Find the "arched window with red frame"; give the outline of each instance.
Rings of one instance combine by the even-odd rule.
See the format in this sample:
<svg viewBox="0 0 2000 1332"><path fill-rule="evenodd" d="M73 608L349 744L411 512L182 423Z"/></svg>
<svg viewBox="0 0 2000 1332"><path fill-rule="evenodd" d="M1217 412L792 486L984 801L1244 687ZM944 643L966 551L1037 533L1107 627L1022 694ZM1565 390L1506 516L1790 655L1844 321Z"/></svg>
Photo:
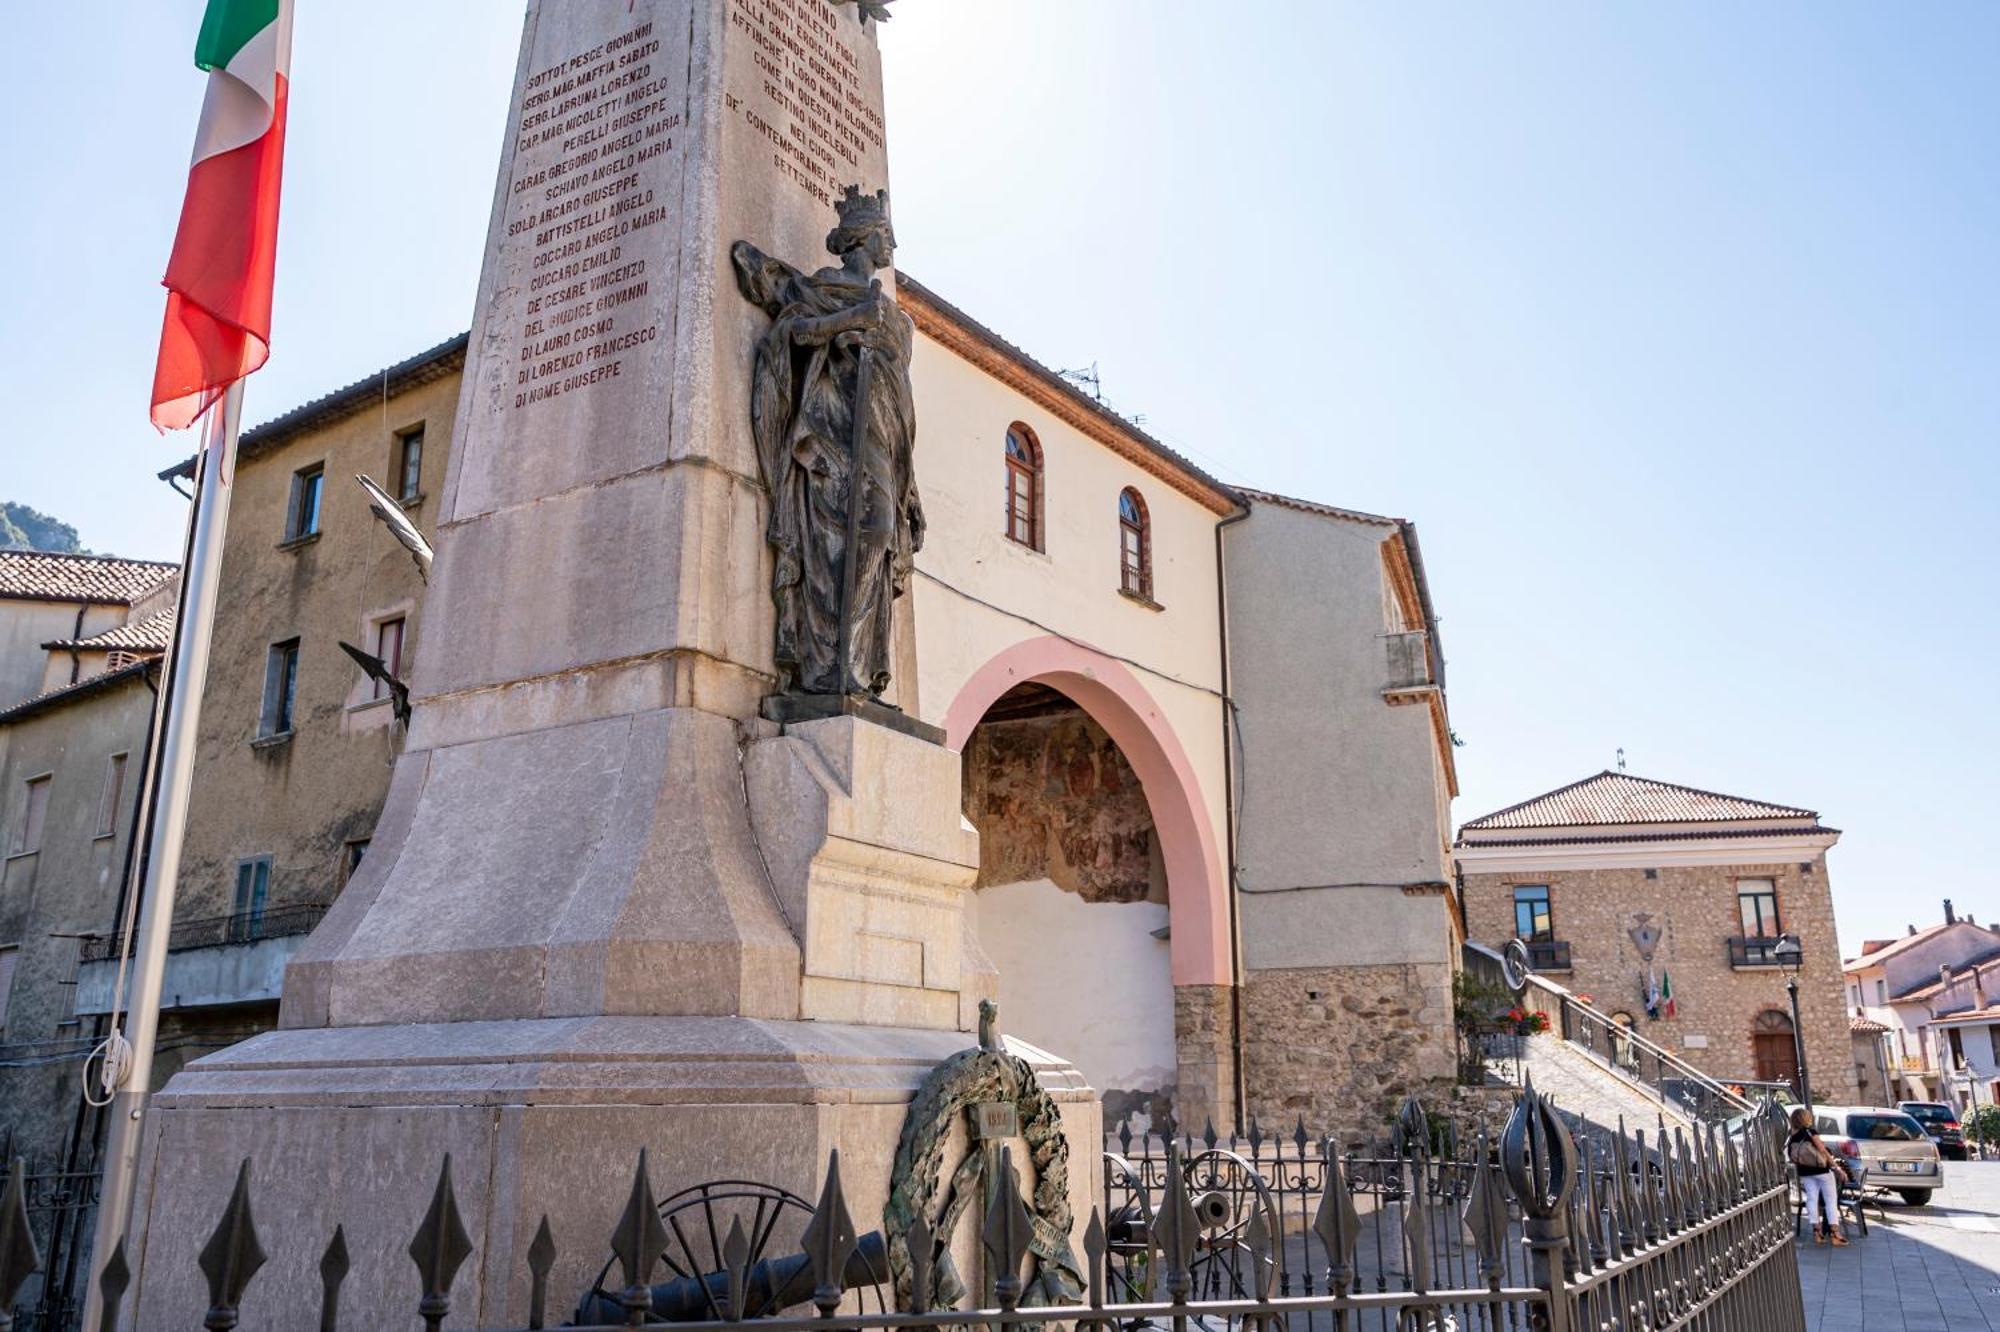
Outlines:
<svg viewBox="0 0 2000 1332"><path fill-rule="evenodd" d="M1038 551L1043 550L1043 452L1032 430L1017 421L1007 429L1005 445L1006 496L1005 534L1011 540Z"/></svg>
<svg viewBox="0 0 2000 1332"><path fill-rule="evenodd" d="M1151 560L1150 519L1146 504L1135 488L1128 487L1121 492L1118 507L1120 538L1121 588L1126 594L1151 601L1153 585Z"/></svg>

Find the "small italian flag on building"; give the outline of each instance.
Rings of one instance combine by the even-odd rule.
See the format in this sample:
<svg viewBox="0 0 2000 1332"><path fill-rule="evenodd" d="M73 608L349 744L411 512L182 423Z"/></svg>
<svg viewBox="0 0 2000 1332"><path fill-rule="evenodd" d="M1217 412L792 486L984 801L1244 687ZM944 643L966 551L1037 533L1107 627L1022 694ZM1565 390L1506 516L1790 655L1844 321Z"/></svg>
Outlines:
<svg viewBox="0 0 2000 1332"><path fill-rule="evenodd" d="M152 421L161 429L182 429L197 420L233 383L260 367L268 357L292 22L292 0L208 0L194 58L209 80L179 226L164 282L169 291L152 398Z"/></svg>

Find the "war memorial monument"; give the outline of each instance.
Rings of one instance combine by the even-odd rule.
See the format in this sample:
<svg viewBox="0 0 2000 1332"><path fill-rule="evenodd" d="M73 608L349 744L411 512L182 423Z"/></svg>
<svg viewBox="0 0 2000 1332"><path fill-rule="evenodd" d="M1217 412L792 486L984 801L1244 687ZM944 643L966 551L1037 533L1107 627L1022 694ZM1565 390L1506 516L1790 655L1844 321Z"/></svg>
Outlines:
<svg viewBox="0 0 2000 1332"><path fill-rule="evenodd" d="M910 323L896 305L877 4L807 0L530 0L508 116L413 685L413 716L369 857L287 973L279 1028L186 1069L155 1100L135 1210L132 1313L143 1327L205 1304L195 1257L241 1157L249 1157L260 1213L328 1232L342 1220L356 1269L403 1270L428 1179L448 1152L473 1253L454 1300L458 1319L492 1324L525 1317L528 1251L543 1213L562 1248L554 1288L587 1290L641 1146L660 1194L723 1174L765 1180L811 1198L835 1148L856 1216L880 1215L912 1094L940 1062L972 1046L992 980L967 918L978 840L960 814L960 762L938 733L894 706L920 648L898 603L925 522L911 467ZM1099 1106L1081 1077L1059 1060L1019 1046L1075 1144L1067 1184L1080 1216L1095 1195ZM244 1305L245 1326L294 1326L284 1291L317 1284L317 1251L280 1250ZM408 1302L378 1283L348 1294L349 1317L400 1316ZM956 1103L932 1156L967 1134Z"/></svg>

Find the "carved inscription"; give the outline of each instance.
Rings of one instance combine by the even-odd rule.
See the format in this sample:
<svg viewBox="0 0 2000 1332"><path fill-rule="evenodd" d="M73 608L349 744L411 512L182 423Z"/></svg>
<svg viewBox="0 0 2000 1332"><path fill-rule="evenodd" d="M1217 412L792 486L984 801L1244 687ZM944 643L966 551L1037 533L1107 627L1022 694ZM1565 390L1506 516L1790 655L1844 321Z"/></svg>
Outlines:
<svg viewBox="0 0 2000 1332"><path fill-rule="evenodd" d="M854 26L823 0L728 0L731 37L750 46L751 60L738 64L725 95L725 111L769 145L772 170L829 207L844 187L862 178L864 161L878 159L885 145L882 111L865 92L861 61L849 35Z"/></svg>
<svg viewBox="0 0 2000 1332"><path fill-rule="evenodd" d="M526 301L519 305L510 401L514 411L617 380L625 373L626 355L663 337L659 317L673 276L653 271L663 247L644 243L648 229L671 226L668 183L677 169L686 108L685 72L672 69L651 21L636 24L599 44L534 71L525 84L516 133L514 174L507 202L507 243L525 248L518 268Z"/></svg>

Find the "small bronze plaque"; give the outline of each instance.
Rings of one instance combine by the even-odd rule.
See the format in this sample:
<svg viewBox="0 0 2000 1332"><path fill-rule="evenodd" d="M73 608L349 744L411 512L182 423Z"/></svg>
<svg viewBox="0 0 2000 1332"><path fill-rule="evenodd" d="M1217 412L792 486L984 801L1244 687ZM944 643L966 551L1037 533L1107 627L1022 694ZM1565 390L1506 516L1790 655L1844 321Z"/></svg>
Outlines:
<svg viewBox="0 0 2000 1332"><path fill-rule="evenodd" d="M970 1107L972 1114L972 1130L974 1138L983 1141L996 1141L1020 1136L1017 1109L1011 1102L977 1102Z"/></svg>

